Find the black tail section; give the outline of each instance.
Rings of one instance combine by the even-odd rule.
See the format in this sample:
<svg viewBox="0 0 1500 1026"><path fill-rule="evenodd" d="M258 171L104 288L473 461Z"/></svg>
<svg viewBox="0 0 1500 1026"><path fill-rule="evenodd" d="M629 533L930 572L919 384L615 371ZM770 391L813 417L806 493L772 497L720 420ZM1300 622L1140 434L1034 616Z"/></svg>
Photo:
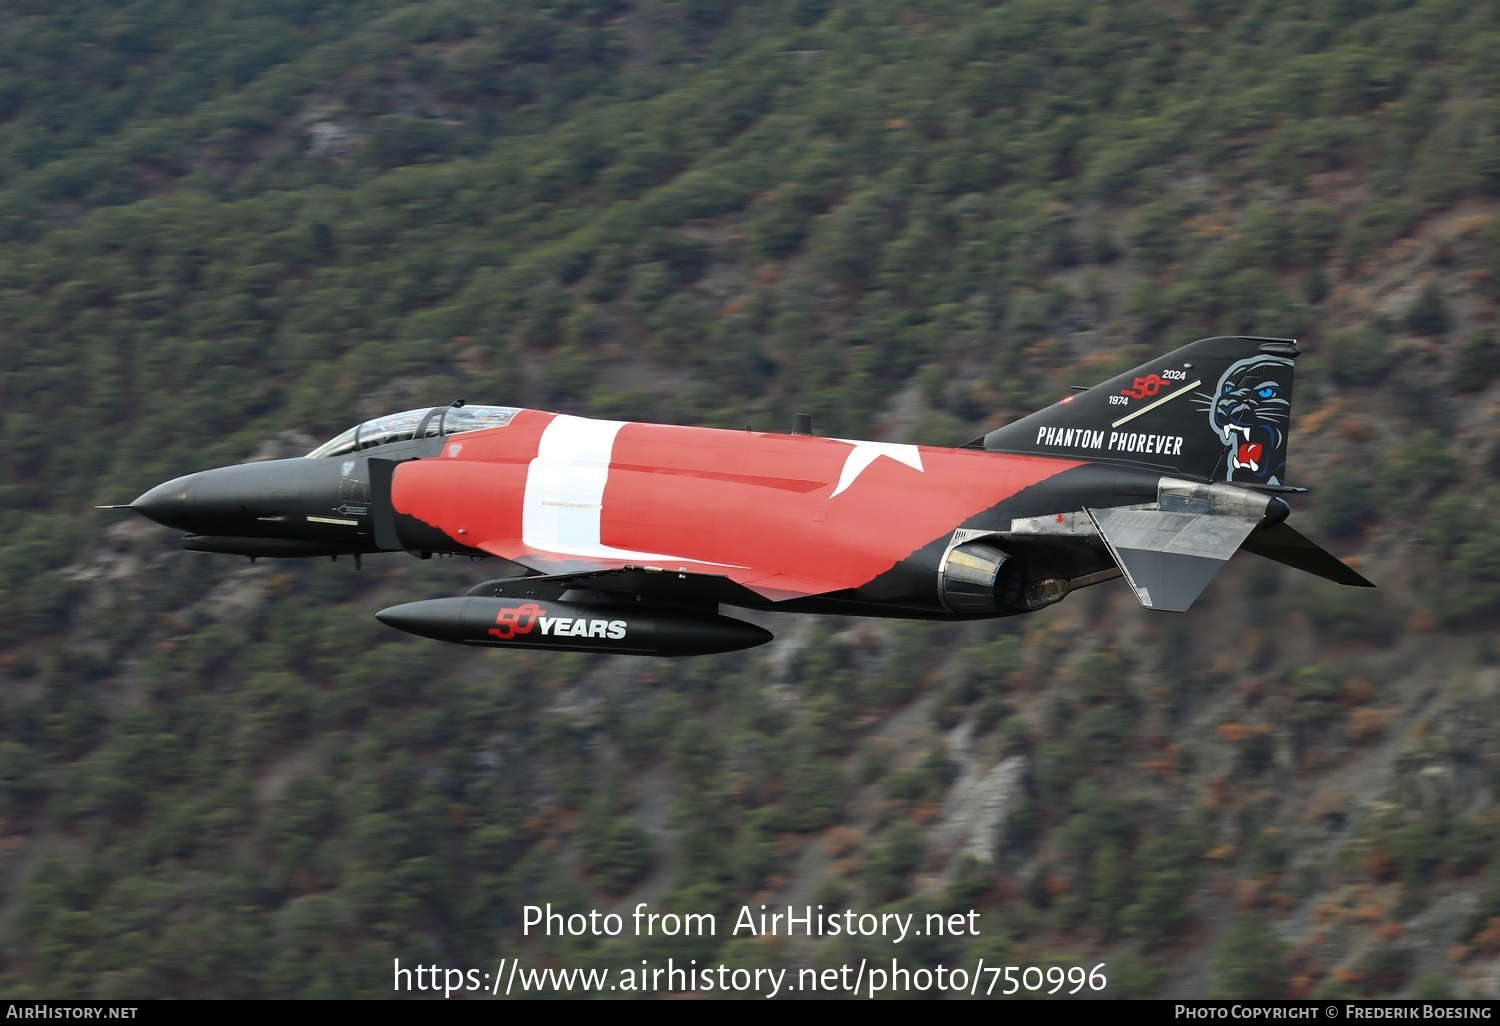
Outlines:
<svg viewBox="0 0 1500 1026"><path fill-rule="evenodd" d="M978 439L969 446L998 452L1069 457L1148 468L1199 481L1230 481L1247 486L1284 484L1294 361L1300 353L1293 340L1250 337L1217 337L1200 340L1124 373Z"/></svg>

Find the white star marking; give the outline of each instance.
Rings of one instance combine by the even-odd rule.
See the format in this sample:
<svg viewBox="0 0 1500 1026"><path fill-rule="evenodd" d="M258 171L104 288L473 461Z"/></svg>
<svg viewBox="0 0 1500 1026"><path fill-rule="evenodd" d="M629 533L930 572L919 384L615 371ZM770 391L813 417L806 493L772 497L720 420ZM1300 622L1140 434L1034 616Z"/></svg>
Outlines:
<svg viewBox="0 0 1500 1026"><path fill-rule="evenodd" d="M914 445L842 439L837 439L853 446L844 463L839 481L830 498L838 495L854 483L865 469L879 457L884 456L904 464L920 472L924 472L918 447Z"/></svg>

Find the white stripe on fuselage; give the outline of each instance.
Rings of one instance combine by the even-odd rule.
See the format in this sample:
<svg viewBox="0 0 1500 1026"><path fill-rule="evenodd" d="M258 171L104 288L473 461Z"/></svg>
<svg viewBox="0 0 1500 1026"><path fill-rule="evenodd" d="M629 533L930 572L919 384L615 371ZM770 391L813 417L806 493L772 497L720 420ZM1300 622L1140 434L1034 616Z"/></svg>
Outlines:
<svg viewBox="0 0 1500 1026"><path fill-rule="evenodd" d="M529 464L522 508L522 542L532 550L592 558L640 560L669 564L688 561L719 566L735 566L668 554L636 551L604 545L601 541L603 501L615 439L626 423L557 415L542 432L536 458Z"/></svg>

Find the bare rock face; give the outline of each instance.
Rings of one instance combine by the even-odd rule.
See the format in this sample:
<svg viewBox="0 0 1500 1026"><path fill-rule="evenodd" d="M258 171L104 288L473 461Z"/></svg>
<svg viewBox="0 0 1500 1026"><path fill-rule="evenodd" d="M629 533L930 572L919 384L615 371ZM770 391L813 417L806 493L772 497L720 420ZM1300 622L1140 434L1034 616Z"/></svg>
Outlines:
<svg viewBox="0 0 1500 1026"><path fill-rule="evenodd" d="M1018 755L1008 757L986 769L970 754L971 723L965 722L952 732L949 739L949 752L963 767L958 779L952 786L944 803L941 818L930 836L933 849L947 853L947 865L944 878L950 881L965 855L985 864L994 864L1003 838L1004 825L1017 793L1025 780L1026 758Z"/></svg>
<svg viewBox="0 0 1500 1026"><path fill-rule="evenodd" d="M242 462L248 463L299 457L305 455L319 444L319 440L304 432L296 430L286 430L262 442L250 456Z"/></svg>
<svg viewBox="0 0 1500 1026"><path fill-rule="evenodd" d="M106 583L134 579L159 567L171 553L159 546L161 528L133 514L128 514L128 518L108 527L101 532L103 540L86 562L69 565L57 571L59 576L71 581Z"/></svg>
<svg viewBox="0 0 1500 1026"><path fill-rule="evenodd" d="M294 127L305 137L308 157L337 161L349 158L364 144L366 138L361 119L345 110L342 104L336 101L319 101L308 104L296 121Z"/></svg>

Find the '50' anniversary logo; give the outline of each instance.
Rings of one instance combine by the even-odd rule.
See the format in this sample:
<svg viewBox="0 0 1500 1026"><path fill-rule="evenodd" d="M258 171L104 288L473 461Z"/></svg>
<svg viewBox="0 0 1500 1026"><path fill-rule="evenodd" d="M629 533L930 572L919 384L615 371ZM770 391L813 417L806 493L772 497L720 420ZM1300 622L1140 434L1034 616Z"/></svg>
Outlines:
<svg viewBox="0 0 1500 1026"><path fill-rule="evenodd" d="M488 630L489 634L503 640L510 640L518 635L530 633L535 627L536 618L544 613L544 609L535 603L528 602L523 605L501 609L496 618L496 626Z"/></svg>
<svg viewBox="0 0 1500 1026"><path fill-rule="evenodd" d="M1133 388L1122 390L1120 394L1133 399L1142 399L1155 396L1166 383L1159 375L1153 373L1148 376L1135 378L1132 384Z"/></svg>

